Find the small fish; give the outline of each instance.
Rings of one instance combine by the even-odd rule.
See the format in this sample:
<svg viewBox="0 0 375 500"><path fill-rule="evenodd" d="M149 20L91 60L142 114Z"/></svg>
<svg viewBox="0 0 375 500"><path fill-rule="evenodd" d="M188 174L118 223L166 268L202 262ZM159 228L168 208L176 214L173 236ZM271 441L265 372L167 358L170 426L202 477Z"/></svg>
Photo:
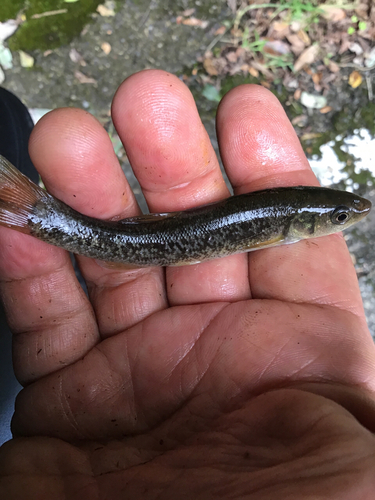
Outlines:
<svg viewBox="0 0 375 500"><path fill-rule="evenodd" d="M0 155L0 225L25 233L74 253L109 262L127 265L131 267L162 266L177 266L191 264L229 255L284 244L335 233L359 221L369 213L372 205L369 201L353 193L318 187L285 187L254 192L230 197L221 201L184 211L144 215L116 221L103 221L80 214L33 183Z"/></svg>

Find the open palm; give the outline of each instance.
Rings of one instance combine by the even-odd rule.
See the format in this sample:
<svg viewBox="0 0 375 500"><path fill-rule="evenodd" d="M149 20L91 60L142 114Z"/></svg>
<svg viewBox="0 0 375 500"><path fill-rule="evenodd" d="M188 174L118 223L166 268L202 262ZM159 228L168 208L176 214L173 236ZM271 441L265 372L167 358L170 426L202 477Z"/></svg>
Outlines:
<svg viewBox="0 0 375 500"><path fill-rule="evenodd" d="M113 269L81 256L77 259L89 290L89 300L79 286L67 252L2 227L0 243L1 290L10 325L14 333L14 363L17 376L25 386L17 400L13 428L16 438L0 449L0 498L26 498L73 500L86 496L95 500L133 498L246 498L257 499L288 498L373 499L375 466L375 350L365 322L356 276L342 235L335 235L191 266L166 269ZM188 89L175 76L159 71L143 71L124 81L114 99L112 117L152 212L181 210L229 196L214 152ZM30 141L30 154L49 191L82 213L99 218L125 218L139 213L135 199L119 166L107 134L91 115L75 108L52 111L37 124ZM317 183L292 128L276 98L262 87L242 86L230 92L221 103L217 119L218 139L225 169L236 194L273 187Z"/></svg>

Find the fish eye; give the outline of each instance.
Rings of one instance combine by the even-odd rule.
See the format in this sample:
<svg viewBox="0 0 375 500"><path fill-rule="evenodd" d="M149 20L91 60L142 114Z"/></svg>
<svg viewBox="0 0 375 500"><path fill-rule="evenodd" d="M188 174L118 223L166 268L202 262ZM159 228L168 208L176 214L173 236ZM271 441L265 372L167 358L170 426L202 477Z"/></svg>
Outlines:
<svg viewBox="0 0 375 500"><path fill-rule="evenodd" d="M337 224L344 224L350 219L351 215L350 209L348 207L344 206L339 206L333 211L331 215L331 219L332 223Z"/></svg>

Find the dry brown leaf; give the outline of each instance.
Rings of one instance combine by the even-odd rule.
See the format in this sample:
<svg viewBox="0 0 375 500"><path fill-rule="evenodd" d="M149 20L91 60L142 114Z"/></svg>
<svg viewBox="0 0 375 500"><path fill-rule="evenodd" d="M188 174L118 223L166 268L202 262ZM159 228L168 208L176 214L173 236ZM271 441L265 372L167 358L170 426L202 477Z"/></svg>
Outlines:
<svg viewBox="0 0 375 500"><path fill-rule="evenodd" d="M225 57L229 62L233 63L236 63L238 59L238 56L236 52L235 51L231 51L226 54L225 53Z"/></svg>
<svg viewBox="0 0 375 500"><path fill-rule="evenodd" d="M97 9L96 9L99 14L104 17L108 17L115 16L115 14L114 10L109 8L102 4L98 5Z"/></svg>
<svg viewBox="0 0 375 500"><path fill-rule="evenodd" d="M319 8L323 10L323 14L322 14L324 18L334 23L341 21L346 18L346 14L345 10L342 9L334 6L335 5L324 5L324 4L319 6Z"/></svg>
<svg viewBox="0 0 375 500"><path fill-rule="evenodd" d="M190 17L192 18L184 19L182 20L182 24L190 26L195 26L199 27L203 29L207 27L209 23L206 21L201 20L194 17Z"/></svg>
<svg viewBox="0 0 375 500"><path fill-rule="evenodd" d="M319 73L315 73L312 75L312 79L314 83L315 84L320 84L323 75L322 72L317 72Z"/></svg>
<svg viewBox="0 0 375 500"><path fill-rule="evenodd" d="M203 65L207 73L212 76L217 76L218 74L218 72L214 65L213 60L210 58L205 58L203 62Z"/></svg>
<svg viewBox="0 0 375 500"><path fill-rule="evenodd" d="M267 40L264 46L264 52L274 55L282 55L289 54L290 52L290 45L280 40Z"/></svg>
<svg viewBox="0 0 375 500"><path fill-rule="evenodd" d="M300 40L307 46L311 45L311 40L307 33L303 30L302 29L298 31L297 35Z"/></svg>
<svg viewBox="0 0 375 500"><path fill-rule="evenodd" d="M294 126L299 126L299 125L303 126L306 122L307 118L307 116L303 114L301 115L299 115L293 118L291 122Z"/></svg>
<svg viewBox="0 0 375 500"><path fill-rule="evenodd" d="M362 83L363 79L361 75L358 71L353 71L350 75L348 80L349 84L352 88L356 88Z"/></svg>
<svg viewBox="0 0 375 500"><path fill-rule="evenodd" d="M74 75L81 84L95 84L98 82L93 78L89 77L85 75L79 71L75 71Z"/></svg>
<svg viewBox="0 0 375 500"><path fill-rule="evenodd" d="M302 89L297 88L293 95L293 96L295 100L299 100L301 96L302 91L300 90Z"/></svg>
<svg viewBox="0 0 375 500"><path fill-rule="evenodd" d="M276 21L271 24L271 32L273 37L279 39L281 39L287 36L290 32L289 27L289 23L277 21Z"/></svg>
<svg viewBox="0 0 375 500"><path fill-rule="evenodd" d="M312 133L307 133L303 134L300 138L301 141L304 141L318 138L322 136L322 134L320 133L316 133L310 132Z"/></svg>
<svg viewBox="0 0 375 500"><path fill-rule="evenodd" d="M304 43L297 34L291 34L287 36L287 40L290 42L292 52L297 55L301 54L304 49L305 49L305 45Z"/></svg>
<svg viewBox="0 0 375 500"><path fill-rule="evenodd" d="M84 60L82 55L74 48L72 48L69 53L69 56L72 62L77 63L78 63L82 66L86 66L86 62Z"/></svg>
<svg viewBox="0 0 375 500"><path fill-rule="evenodd" d="M183 20L183 16L179 15L181 16L177 16L176 18L176 22L177 24L181 24L182 20Z"/></svg>
<svg viewBox="0 0 375 500"><path fill-rule="evenodd" d="M259 71L256 69L252 67L251 66L248 70L249 74L251 74L253 77L258 78L259 76Z"/></svg>
<svg viewBox="0 0 375 500"><path fill-rule="evenodd" d="M369 18L368 14L369 6L366 2L362 2L354 9L357 15L361 18L365 20L366 20Z"/></svg>
<svg viewBox="0 0 375 500"><path fill-rule="evenodd" d="M215 36L222 35L226 32L226 27L224 26L219 27L217 30L216 30L214 34Z"/></svg>
<svg viewBox="0 0 375 500"><path fill-rule="evenodd" d="M332 109L332 107L330 106L325 106L319 110L321 112L319 113L325 114L331 111Z"/></svg>
<svg viewBox="0 0 375 500"><path fill-rule="evenodd" d="M235 14L237 9L237 1L235 0L227 0L228 7L230 8L233 14Z"/></svg>
<svg viewBox="0 0 375 500"><path fill-rule="evenodd" d="M111 46L108 42L104 42L101 44L101 48L106 55L108 55L111 51Z"/></svg>
<svg viewBox="0 0 375 500"><path fill-rule="evenodd" d="M340 71L340 68L338 64L331 60L330 60L328 64L328 66L329 70L333 73L336 73Z"/></svg>
<svg viewBox="0 0 375 500"><path fill-rule="evenodd" d="M319 50L319 46L317 45L313 45L304 50L298 58L294 65L294 71L297 72L301 70L305 65L309 65L313 63L315 60L318 54Z"/></svg>
<svg viewBox="0 0 375 500"><path fill-rule="evenodd" d="M191 9L186 9L186 10L182 12L183 16L188 17L192 15L195 11L195 8L189 8Z"/></svg>

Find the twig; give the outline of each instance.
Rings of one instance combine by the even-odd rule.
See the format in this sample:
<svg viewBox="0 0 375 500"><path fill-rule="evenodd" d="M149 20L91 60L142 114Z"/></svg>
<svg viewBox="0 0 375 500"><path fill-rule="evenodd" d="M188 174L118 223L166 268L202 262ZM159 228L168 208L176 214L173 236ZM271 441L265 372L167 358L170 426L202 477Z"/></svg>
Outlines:
<svg viewBox="0 0 375 500"><path fill-rule="evenodd" d="M206 52L210 51L217 43L218 42L222 39L227 32L228 32L229 28L226 28L226 29L223 33L216 36L206 48L205 51Z"/></svg>
<svg viewBox="0 0 375 500"><path fill-rule="evenodd" d="M372 86L371 76L367 74L366 75L366 80L368 92L368 95L369 101L372 101L373 97L373 93Z"/></svg>
<svg viewBox="0 0 375 500"><path fill-rule="evenodd" d="M349 67L351 67L359 71L364 72L370 71L374 69L375 68L375 64L372 65L368 67L361 66L354 63L349 63L343 64L339 63L338 66L342 68Z"/></svg>
<svg viewBox="0 0 375 500"><path fill-rule="evenodd" d="M31 19L38 19L44 17L56 15L60 14L64 14L68 12L68 9L58 9L60 10L48 11L38 14L33 14L31 17Z"/></svg>
<svg viewBox="0 0 375 500"><path fill-rule="evenodd" d="M149 16L153 7L154 2L155 4L154 0L150 0L149 6L148 7L139 24L139 28L140 28L146 23Z"/></svg>

